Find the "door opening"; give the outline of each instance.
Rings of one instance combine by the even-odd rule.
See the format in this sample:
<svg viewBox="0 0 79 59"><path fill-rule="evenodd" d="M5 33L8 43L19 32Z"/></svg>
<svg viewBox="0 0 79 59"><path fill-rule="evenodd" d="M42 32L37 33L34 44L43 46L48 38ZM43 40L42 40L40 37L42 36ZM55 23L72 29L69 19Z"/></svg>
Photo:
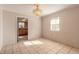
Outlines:
<svg viewBox="0 0 79 59"><path fill-rule="evenodd" d="M20 41L28 40L28 19L27 18L17 17L17 42Z"/></svg>

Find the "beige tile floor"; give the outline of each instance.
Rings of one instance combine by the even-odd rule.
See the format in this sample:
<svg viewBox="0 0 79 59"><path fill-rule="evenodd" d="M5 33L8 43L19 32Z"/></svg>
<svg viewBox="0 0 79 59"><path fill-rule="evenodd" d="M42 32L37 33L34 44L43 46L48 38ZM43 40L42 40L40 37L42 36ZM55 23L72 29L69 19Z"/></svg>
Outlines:
<svg viewBox="0 0 79 59"><path fill-rule="evenodd" d="M52 41L47 39L41 38L42 39L38 39L29 41L21 41L14 45L7 46L2 48L0 52L2 54L78 54L79 53L79 49L68 46L57 42Z"/></svg>

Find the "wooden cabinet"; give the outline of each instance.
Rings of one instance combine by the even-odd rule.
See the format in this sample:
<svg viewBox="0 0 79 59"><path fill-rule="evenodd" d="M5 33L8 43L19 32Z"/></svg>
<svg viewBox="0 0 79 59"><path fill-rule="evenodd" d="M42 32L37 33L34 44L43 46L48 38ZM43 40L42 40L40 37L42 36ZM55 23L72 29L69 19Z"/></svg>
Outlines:
<svg viewBox="0 0 79 59"><path fill-rule="evenodd" d="M23 28L19 28L18 32L20 33L18 33L19 35L20 36L28 35L28 29Z"/></svg>

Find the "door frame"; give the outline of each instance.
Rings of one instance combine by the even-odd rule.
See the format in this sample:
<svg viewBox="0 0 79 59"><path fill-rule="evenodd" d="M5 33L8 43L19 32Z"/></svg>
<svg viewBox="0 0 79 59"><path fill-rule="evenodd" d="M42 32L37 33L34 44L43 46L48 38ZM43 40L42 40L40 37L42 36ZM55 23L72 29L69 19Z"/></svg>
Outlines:
<svg viewBox="0 0 79 59"><path fill-rule="evenodd" d="M28 21L28 17L20 16L16 16L16 32L17 36L16 34L17 40L16 40L18 44L18 30L17 30L19 27L18 23L18 19L19 17L22 18L26 18ZM28 40L28 36L27 34L27 38ZM27 27L28 27L28 26L27 25Z"/></svg>

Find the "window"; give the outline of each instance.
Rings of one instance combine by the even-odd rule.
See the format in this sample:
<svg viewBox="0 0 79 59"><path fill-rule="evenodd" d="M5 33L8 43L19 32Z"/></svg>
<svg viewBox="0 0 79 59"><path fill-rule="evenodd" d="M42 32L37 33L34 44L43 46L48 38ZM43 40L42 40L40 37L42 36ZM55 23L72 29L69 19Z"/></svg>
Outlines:
<svg viewBox="0 0 79 59"><path fill-rule="evenodd" d="M19 22L19 28L24 28L24 22Z"/></svg>
<svg viewBox="0 0 79 59"><path fill-rule="evenodd" d="M53 31L59 31L60 30L59 25L59 17L57 17L53 18L50 22L50 30Z"/></svg>

